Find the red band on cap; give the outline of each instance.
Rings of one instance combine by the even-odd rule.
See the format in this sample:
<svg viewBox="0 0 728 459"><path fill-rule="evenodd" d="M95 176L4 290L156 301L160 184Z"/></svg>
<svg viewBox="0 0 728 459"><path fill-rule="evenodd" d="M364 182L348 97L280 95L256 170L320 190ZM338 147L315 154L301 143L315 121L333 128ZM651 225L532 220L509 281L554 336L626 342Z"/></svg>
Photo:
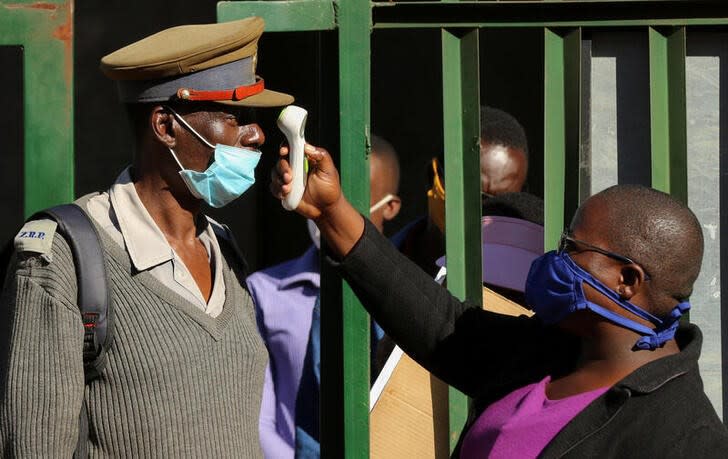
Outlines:
<svg viewBox="0 0 728 459"><path fill-rule="evenodd" d="M259 79L254 85L240 86L233 89L225 90L208 91L204 90L197 90L186 88L180 88L177 92L177 98L192 101L224 101L222 100L238 101L259 93L264 90L264 79Z"/></svg>

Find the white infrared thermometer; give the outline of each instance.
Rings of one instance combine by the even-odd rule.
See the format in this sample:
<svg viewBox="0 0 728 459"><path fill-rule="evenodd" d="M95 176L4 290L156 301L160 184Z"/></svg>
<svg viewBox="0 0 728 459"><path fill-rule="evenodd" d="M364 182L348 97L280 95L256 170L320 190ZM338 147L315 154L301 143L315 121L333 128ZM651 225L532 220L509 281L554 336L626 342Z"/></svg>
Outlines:
<svg viewBox="0 0 728 459"><path fill-rule="evenodd" d="M307 111L301 107L290 105L282 110L277 120L277 125L287 139L289 147L289 162L292 169L293 179L291 183L291 191L282 199L282 204L285 209L290 211L296 209L303 195L305 187L308 169L308 163L305 157L304 150L305 141L304 134L305 126L307 118Z"/></svg>

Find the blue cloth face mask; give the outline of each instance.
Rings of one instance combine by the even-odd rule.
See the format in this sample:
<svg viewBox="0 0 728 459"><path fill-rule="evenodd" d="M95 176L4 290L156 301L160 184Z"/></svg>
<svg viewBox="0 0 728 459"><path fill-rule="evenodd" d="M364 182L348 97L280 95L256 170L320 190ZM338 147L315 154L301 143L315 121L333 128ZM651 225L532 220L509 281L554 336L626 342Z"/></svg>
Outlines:
<svg viewBox="0 0 728 459"><path fill-rule="evenodd" d="M690 309L690 302L682 302L675 307L667 317L659 318L631 303L622 299L617 293L607 287L575 263L568 254L551 251L536 259L532 264L527 279L525 289L526 302L531 306L536 314L545 324L556 324L576 311L588 310L618 325L643 335L634 346L639 349L652 350L661 346L674 337L681 315ZM587 300L584 294L583 283L586 283L624 309L654 324L654 330Z"/></svg>
<svg viewBox="0 0 728 459"><path fill-rule="evenodd" d="M190 192L196 197L203 200L212 207L219 208L224 206L240 196L256 182L254 172L262 154L259 150L253 150L220 144L214 146L198 133L179 115L172 108L167 107L179 121L206 145L214 150L214 160L205 171L201 172L187 169L182 166L173 149L169 148L173 157L181 169L179 173Z"/></svg>

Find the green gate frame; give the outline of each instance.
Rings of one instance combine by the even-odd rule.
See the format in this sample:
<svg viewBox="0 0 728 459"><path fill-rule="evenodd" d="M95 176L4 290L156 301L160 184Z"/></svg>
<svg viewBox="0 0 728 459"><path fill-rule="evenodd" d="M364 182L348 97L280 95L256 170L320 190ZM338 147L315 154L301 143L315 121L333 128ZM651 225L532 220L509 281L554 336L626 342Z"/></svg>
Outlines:
<svg viewBox="0 0 728 459"><path fill-rule="evenodd" d="M305 31L338 30L340 111L341 115L341 174L344 191L362 213L368 211L368 178L357 171L368 170L370 91L370 35L376 29L440 29L442 36L443 104L445 166L450 178L446 202L448 271L448 288L459 298L481 303L480 250L466 251L466 247L480 247L480 210L477 156L479 129L479 28L543 28L544 35L544 183L546 248L554 248L567 219L579 205L579 152L581 136L581 38L583 28L629 27L644 30L648 34L649 58L652 186L687 201L687 160L685 100L686 26L728 26L728 7L721 0L677 0L509 1L371 2L367 0L290 0L218 2L218 21L226 21L254 15L265 17L268 31ZM337 337L344 352L337 361L322 359L325 374L340 377L322 392L322 453L327 457L369 457L368 415L369 371L369 352L368 317L346 285L342 297L343 314L337 317L338 334L325 327L323 341ZM450 395L450 441L453 448L467 414L467 399L452 389Z"/></svg>
<svg viewBox="0 0 728 459"><path fill-rule="evenodd" d="M369 196L368 179L358 172L368 170L370 95L370 34L377 29L441 29L442 39L443 96L445 166L459 187L447 189L447 246L450 290L459 298L480 302L480 252L465 249L479 245L479 179L475 173L479 119L478 28L542 28L544 32L544 175L546 247L554 247L567 216L578 206L578 158L581 133L581 34L583 28L632 27L647 31L649 46L652 186L687 200L685 92L685 47L687 26L728 26L728 9L722 0L704 0L514 1L371 2L367 0L285 0L220 2L217 9L219 22L256 15L266 18L268 31L338 31L339 53L339 92L341 119L341 175L345 193L359 210L366 212ZM73 113L73 0L16 0L0 2L0 45L23 47L24 109L24 214L74 198ZM343 286L341 315L324 327L324 341L335 334L328 332L336 326L343 351L337 361L324 360L325 374L336 376L322 395L322 439L325 457L369 457L369 433L368 428L369 358L369 319L348 286ZM450 408L451 446L456 441L467 412L467 399L452 391Z"/></svg>
<svg viewBox="0 0 728 459"><path fill-rule="evenodd" d="M49 206L74 200L73 103L73 1L52 0L44 2L25 0L17 0L12 2L0 1L0 46L19 46L23 47L24 113L24 212L27 217L36 211Z"/></svg>

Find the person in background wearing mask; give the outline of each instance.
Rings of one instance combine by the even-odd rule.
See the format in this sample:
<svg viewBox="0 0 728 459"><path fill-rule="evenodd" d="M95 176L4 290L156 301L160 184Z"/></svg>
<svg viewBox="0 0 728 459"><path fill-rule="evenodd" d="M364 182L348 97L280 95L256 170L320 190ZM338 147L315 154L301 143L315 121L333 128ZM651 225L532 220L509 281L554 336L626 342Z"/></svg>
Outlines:
<svg viewBox="0 0 728 459"><path fill-rule="evenodd" d="M318 444L316 432L318 421L317 407L310 403L318 392L318 385L302 383L304 373L312 363L307 360L307 348L316 333L311 333L314 310L318 313L318 297L320 285L319 263L320 235L314 223L309 220L308 225L313 244L304 254L299 257L254 273L248 277L247 284L256 306L258 322L261 334L269 351L270 361L266 371L263 399L260 418L260 438L265 458L283 459L310 455L317 455ZM400 211L401 201L397 195L399 184L399 161L395 150L389 142L372 134L370 162L370 219L378 231L382 232L384 222L394 219ZM383 337L383 331L373 323L373 344ZM307 449L308 455L302 453L301 436L310 436ZM306 400L306 406L301 407L302 400L297 401L299 395ZM318 361L317 356L310 356L314 361Z"/></svg>
<svg viewBox="0 0 728 459"><path fill-rule="evenodd" d="M251 187L265 135L253 116L253 107L278 107L292 103L293 97L267 89L262 79L255 74L258 42L265 24L259 17L225 23L188 25L167 29L111 53L101 60L101 70L118 85L121 100L127 105L135 135L133 162L107 191L84 196L75 202L88 214L100 235L113 299L113 342L105 355L107 364L99 378L85 386L82 354L85 325L77 305L76 274L68 243L55 232L55 222L44 220L47 246L31 248L19 234L15 241L16 252L2 296L0 321L8 332L0 344L0 457L68 457L83 449L92 457L262 457L258 436L258 419L267 353L256 327L254 306L244 284L245 265L228 230L202 214L203 206L224 207ZM78 417L88 420L88 436L81 438Z"/></svg>
<svg viewBox="0 0 728 459"><path fill-rule="evenodd" d="M700 223L688 207L663 192L637 185L615 185L589 198L577 210L558 247L533 261L526 281L525 298L536 314L532 317L495 314L457 299L400 253L350 205L342 193L336 168L326 150L307 145L306 151L311 167L307 187L296 212L316 222L341 272L366 309L405 352L439 378L473 398L481 408L464 431L460 458L638 457L642 458L725 457L728 450L728 432L705 395L698 367L702 336L697 325L679 322L690 307L689 299L702 262L703 236ZM290 190L289 165L283 157L272 172L271 192L281 200Z"/></svg>

